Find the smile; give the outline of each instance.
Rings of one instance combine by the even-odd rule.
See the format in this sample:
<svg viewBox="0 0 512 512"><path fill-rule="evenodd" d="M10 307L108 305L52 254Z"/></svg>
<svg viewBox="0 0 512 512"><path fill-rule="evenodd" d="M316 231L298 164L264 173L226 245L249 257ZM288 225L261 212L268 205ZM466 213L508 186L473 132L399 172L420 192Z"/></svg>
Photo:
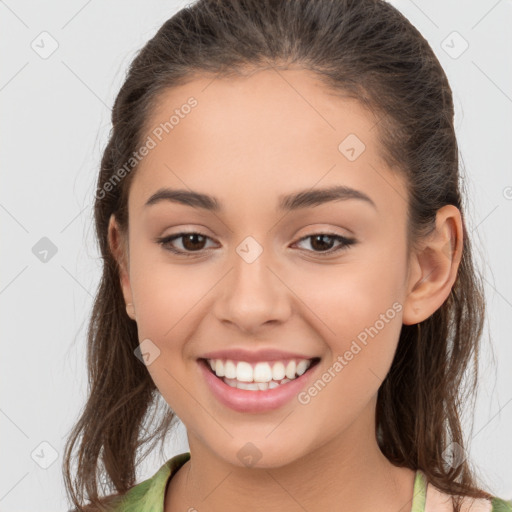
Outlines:
<svg viewBox="0 0 512 512"><path fill-rule="evenodd" d="M198 359L201 372L212 394L223 404L239 412L263 412L281 407L299 393L311 378L312 370L318 365L320 357L309 359L275 361L271 363L265 361L252 363L241 361L214 359Z"/></svg>
<svg viewBox="0 0 512 512"><path fill-rule="evenodd" d="M315 358L310 359L294 359L271 362L261 362L251 363L244 361L239 361L216 359L206 359L213 372L227 384L238 389L253 390L262 390L272 389L276 387L299 377L307 371L313 363Z"/></svg>

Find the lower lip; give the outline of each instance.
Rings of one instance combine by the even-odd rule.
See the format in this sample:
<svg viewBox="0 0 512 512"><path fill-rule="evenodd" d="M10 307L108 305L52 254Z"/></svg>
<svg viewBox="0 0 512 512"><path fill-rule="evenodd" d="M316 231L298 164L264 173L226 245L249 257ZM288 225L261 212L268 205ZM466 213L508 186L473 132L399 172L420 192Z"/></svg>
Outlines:
<svg viewBox="0 0 512 512"><path fill-rule="evenodd" d="M262 412L277 409L299 394L309 381L319 364L317 364L299 377L275 388L267 390L260 390L256 391L239 389L230 386L210 371L207 362L203 360L199 360L198 362L204 377L211 391L220 402L226 406L238 412Z"/></svg>

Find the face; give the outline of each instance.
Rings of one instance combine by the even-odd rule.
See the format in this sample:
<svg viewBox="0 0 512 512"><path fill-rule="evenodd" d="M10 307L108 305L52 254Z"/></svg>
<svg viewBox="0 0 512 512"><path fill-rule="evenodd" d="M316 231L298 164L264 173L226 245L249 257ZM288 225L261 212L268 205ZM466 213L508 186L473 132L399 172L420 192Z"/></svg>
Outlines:
<svg viewBox="0 0 512 512"><path fill-rule="evenodd" d="M376 393L392 362L401 329L409 282L406 240L406 188L401 178L384 165L377 137L377 120L356 101L333 96L307 70L289 69L278 73L268 69L240 79L200 78L166 92L152 115L144 141L150 137L154 143L139 165L129 195L129 263L121 280L125 299L132 303L140 340L149 352L148 371L166 401L187 427L190 445L241 467L243 450L253 450L260 466L281 466L330 443L335 447L373 431ZM209 352L232 349L258 350L273 349L321 359L303 377L290 398L274 408L242 411L225 404L211 389L199 359ZM163 198L146 204L153 194L164 188L204 193L215 198L219 209L202 208ZM334 187L345 187L359 191L359 196L313 202L288 200L289 209L281 207L285 197ZM176 113L172 129L162 130L161 125ZM191 96L198 102L191 108L184 107ZM175 236L195 232L196 236Z"/></svg>

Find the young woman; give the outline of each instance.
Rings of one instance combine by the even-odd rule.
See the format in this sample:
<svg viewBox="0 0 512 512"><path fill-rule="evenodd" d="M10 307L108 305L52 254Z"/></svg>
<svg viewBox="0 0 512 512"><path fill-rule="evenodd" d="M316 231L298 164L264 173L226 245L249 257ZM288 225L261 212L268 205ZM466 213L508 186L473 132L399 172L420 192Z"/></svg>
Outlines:
<svg viewBox="0 0 512 512"><path fill-rule="evenodd" d="M159 511L385 511L512 510L512 503L489 494L478 484L465 449L459 414L477 384L473 363L482 330L484 307L482 287L473 263L463 207L452 96L447 78L426 40L397 9L380 0L199 0L172 16L138 54L117 97L112 114L113 129L101 163L95 207L96 228L104 266L89 329L88 359L91 388L85 408L67 443L64 469L67 489L76 510ZM179 417L186 427L190 451L171 458L149 479L136 484L137 452L151 441L164 441ZM76 473L70 471L75 445L78 449Z"/></svg>

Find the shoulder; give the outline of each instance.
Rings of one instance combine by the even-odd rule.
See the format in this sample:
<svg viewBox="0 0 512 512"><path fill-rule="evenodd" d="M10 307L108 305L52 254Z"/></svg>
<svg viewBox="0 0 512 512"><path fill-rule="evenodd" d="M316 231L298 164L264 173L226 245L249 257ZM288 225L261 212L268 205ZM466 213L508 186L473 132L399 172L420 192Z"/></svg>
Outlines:
<svg viewBox="0 0 512 512"><path fill-rule="evenodd" d="M190 452L184 452L166 461L154 475L129 489L116 504L111 512L159 512L163 512L166 487L170 479L190 457Z"/></svg>
<svg viewBox="0 0 512 512"><path fill-rule="evenodd" d="M498 497L493 497L490 499L465 497L462 501L461 508L461 512L512 512L512 500L505 500ZM424 512L453 512L451 496L441 491L430 483L427 487L425 506Z"/></svg>
<svg viewBox="0 0 512 512"><path fill-rule="evenodd" d="M498 497L493 497L491 501L492 501L492 512L512 512L512 499L510 500L505 500Z"/></svg>

